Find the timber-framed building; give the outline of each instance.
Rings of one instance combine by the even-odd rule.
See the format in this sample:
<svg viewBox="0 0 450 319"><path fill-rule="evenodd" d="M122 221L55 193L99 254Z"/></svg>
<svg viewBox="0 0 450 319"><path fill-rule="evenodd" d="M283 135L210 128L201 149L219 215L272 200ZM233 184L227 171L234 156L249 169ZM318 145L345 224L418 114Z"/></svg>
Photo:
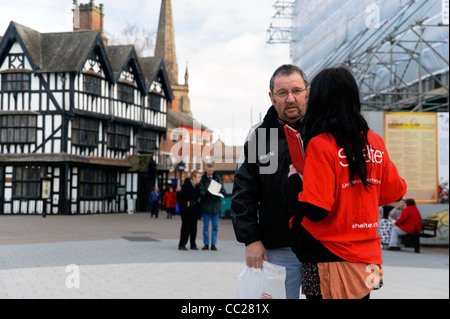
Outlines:
<svg viewBox="0 0 450 319"><path fill-rule="evenodd" d="M144 211L149 191L155 184L157 173L159 142L167 130L167 116L168 106L174 97L162 58L142 58L138 56L133 46L106 46L102 32L95 30L55 33L41 33L12 21L0 41L0 214L65 214L123 212L129 210Z"/></svg>

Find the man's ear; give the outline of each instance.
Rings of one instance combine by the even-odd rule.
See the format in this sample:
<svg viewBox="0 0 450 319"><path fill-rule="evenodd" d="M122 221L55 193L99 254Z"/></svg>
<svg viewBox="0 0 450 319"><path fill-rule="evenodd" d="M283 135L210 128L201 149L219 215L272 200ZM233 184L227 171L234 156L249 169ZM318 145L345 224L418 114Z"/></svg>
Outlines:
<svg viewBox="0 0 450 319"><path fill-rule="evenodd" d="M275 104L273 99L273 95L271 91L269 91L269 94L268 92L272 105Z"/></svg>

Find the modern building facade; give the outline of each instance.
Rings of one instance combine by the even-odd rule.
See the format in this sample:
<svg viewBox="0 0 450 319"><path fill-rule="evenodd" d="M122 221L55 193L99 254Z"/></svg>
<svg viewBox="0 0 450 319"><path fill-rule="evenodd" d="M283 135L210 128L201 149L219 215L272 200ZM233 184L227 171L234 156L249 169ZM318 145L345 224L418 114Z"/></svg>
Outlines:
<svg viewBox="0 0 450 319"><path fill-rule="evenodd" d="M379 111L449 112L449 45L448 2L441 0L382 0L378 1L364 0L322 0L314 1L296 0L293 4L291 55L293 63L304 69L307 75L311 78L321 70L328 67L343 65L352 70L360 88L364 109Z"/></svg>

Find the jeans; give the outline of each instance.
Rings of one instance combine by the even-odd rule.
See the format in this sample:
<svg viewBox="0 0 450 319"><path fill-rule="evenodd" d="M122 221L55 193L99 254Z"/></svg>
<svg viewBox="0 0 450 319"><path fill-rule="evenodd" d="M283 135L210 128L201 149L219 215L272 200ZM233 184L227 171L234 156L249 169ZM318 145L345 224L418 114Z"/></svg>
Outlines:
<svg viewBox="0 0 450 319"><path fill-rule="evenodd" d="M298 260L296 256L292 251L290 247L284 247L286 248L270 249L266 249L268 257L269 262L286 268L286 281L285 279L286 297L288 299L299 299L300 293L300 289L302 278L302 263Z"/></svg>
<svg viewBox="0 0 450 319"><path fill-rule="evenodd" d="M216 245L217 241L218 223L219 217L219 213L214 213L216 214L204 214L202 215L203 219L203 241L204 245L209 245L209 221L211 220L212 225L211 244L212 245Z"/></svg>

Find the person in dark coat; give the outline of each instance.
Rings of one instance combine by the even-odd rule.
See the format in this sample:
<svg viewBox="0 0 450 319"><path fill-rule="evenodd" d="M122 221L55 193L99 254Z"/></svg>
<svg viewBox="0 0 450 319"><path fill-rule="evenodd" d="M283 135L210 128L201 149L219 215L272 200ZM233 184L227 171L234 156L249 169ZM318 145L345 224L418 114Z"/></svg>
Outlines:
<svg viewBox="0 0 450 319"><path fill-rule="evenodd" d="M262 122L252 128L244 145L244 149L235 174L231 207L231 215L237 240L245 244L246 248L246 265L255 268L262 268L263 260L286 268L286 295L288 299L298 299L300 294L302 267L296 256L291 250L291 244L289 228L288 196L286 184L288 179L289 165L292 163L283 127L287 124L302 134L304 125L302 118L306 112L308 96L310 90L307 79L303 71L294 65L283 65L276 70L270 80L270 90L269 94L272 104Z"/></svg>
<svg viewBox="0 0 450 319"><path fill-rule="evenodd" d="M158 187L155 187L154 191L151 192L149 196L150 207L151 217L159 218L158 217L159 210L159 206L161 199L161 194Z"/></svg>
<svg viewBox="0 0 450 319"><path fill-rule="evenodd" d="M195 170L191 173L191 178L186 179L178 195L178 203L182 221L179 245L178 250L187 250L186 245L190 238L190 246L191 250L198 250L196 243L197 225L200 203L199 187L198 185L201 179L201 174Z"/></svg>

